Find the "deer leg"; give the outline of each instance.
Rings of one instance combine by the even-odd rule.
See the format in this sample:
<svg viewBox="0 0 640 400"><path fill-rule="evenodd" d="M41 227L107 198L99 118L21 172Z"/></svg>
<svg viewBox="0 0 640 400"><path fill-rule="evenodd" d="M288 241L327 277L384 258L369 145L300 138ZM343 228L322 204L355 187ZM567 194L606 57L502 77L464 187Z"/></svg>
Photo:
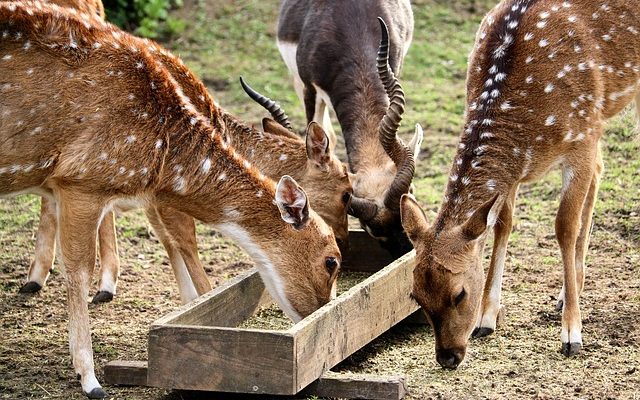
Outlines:
<svg viewBox="0 0 640 400"><path fill-rule="evenodd" d="M323 99L319 92L316 96L315 110L314 112L313 121L314 121L321 125L323 129L326 133L329 139L329 146L332 152L334 152L337 141L336 135L332 125L329 112L329 108L326 103Z"/></svg>
<svg viewBox="0 0 640 400"><path fill-rule="evenodd" d="M41 211L39 224L36 239L35 257L30 266L26 283L19 290L20 293L36 293L44 286L51 270L52 270L55 256L55 240L57 225L55 200L45 197L41 197Z"/></svg>
<svg viewBox="0 0 640 400"><path fill-rule="evenodd" d="M118 249L116 237L115 220L115 216L113 212L109 212L104 217L99 227L98 234L100 261L100 286L99 290L93 298L92 303L97 304L111 301L116 293L116 287L120 269L120 262L118 254Z"/></svg>
<svg viewBox="0 0 640 400"><path fill-rule="evenodd" d="M581 326L581 317L578 300L579 291L576 276L576 249L581 227L581 218L585 202L590 189L594 173L592 160L584 156L581 160L563 166L563 194L557 214L555 227L556 235L561 251L564 270L564 297L562 317L562 328L561 332L562 352L565 356L571 356L579 352L582 345Z"/></svg>
<svg viewBox="0 0 640 400"><path fill-rule="evenodd" d="M515 199L517 192L517 186L507 197L500 211L494 230L494 241L490 265L485 283L482 303L477 325L472 334L474 338L483 337L489 335L495 331L500 307L502 281L508 241L512 226L512 221Z"/></svg>
<svg viewBox="0 0 640 400"><path fill-rule="evenodd" d="M600 148L598 147L596 158L596 166L588 192L582 209L580 233L577 240L575 264L578 289L578 296L580 296L584 286L584 270L586 266L586 254L591 234L593 209L597 195L601 175L604 168ZM565 288L564 283L558 298L558 302L556 308L557 312L563 310Z"/></svg>
<svg viewBox="0 0 640 400"><path fill-rule="evenodd" d="M150 207L145 211L153 227L169 256L171 265L178 284L182 303L186 303L211 290L211 285L200 261L198 255L194 221L192 217L172 209Z"/></svg>
<svg viewBox="0 0 640 400"><path fill-rule="evenodd" d="M78 192L64 191L60 190L57 194L58 220L59 226L58 231L61 259L65 267L69 321L69 345L75 371L78 375L84 392L89 398L103 398L107 396L101 387L95 375L91 339L87 298L96 256L96 238L98 225L104 205L95 197Z"/></svg>
<svg viewBox="0 0 640 400"><path fill-rule="evenodd" d="M203 266L198 256L197 240L195 230L195 220L190 216L174 209L159 207L158 211L166 231L175 243L184 262L190 278L198 296L210 291L212 288ZM195 297L184 299L182 301L187 302L193 300Z"/></svg>

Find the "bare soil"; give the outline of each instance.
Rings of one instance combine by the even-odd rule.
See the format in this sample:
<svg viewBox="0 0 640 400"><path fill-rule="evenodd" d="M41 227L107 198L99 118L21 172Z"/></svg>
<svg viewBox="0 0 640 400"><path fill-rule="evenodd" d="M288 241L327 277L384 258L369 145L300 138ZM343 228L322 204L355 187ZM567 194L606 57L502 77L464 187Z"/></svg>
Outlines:
<svg viewBox="0 0 640 400"><path fill-rule="evenodd" d="M427 326L403 326L394 328L335 368L346 371L406 375L412 399L508 399L521 398L640 399L640 215L640 146L629 115L612 121L604 137L605 172L594 219L594 229L589 251L586 286L581 301L584 347L580 354L567 360L559 353L560 314L554 310L561 283L561 268L553 223L560 186L558 173L521 190L507 259L503 295L507 316L493 336L472 342L464 362L456 371L444 371L436 364L431 331ZM56 269L39 295L26 296L17 293L25 278L33 253L39 198L31 196L0 200L0 399L85 399L72 370L68 348L65 286L61 272ZM402 78L410 100L402 134L408 136L415 121L425 124L426 136L416 177L417 196L431 219L439 204L462 117L464 67L477 22L493 1L480 0L455 2L415 0L416 32ZM302 111L273 42L278 3L254 0L205 2L192 0L177 15L190 21L190 29L171 45L212 87L216 100L247 120L258 121L262 115L238 90L237 75L248 70L271 89L267 92L287 105L291 117L301 127ZM90 305L93 346L99 380L105 363L112 360L146 360L146 331L153 321L180 306L178 292L165 253L141 212L118 217L118 238L122 269L117 295L110 304ZM251 267L251 261L237 247L208 228L198 226L200 254L214 286ZM114 399L176 399L212 398L205 394L145 388L105 387Z"/></svg>

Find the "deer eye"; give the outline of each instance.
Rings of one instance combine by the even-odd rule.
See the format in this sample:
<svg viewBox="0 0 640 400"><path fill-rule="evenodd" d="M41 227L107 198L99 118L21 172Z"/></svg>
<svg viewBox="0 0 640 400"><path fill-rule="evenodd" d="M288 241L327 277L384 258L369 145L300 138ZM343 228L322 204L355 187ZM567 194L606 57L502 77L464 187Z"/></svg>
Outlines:
<svg viewBox="0 0 640 400"><path fill-rule="evenodd" d="M464 288L463 288L461 292L456 296L455 300L455 304L457 307L464 298L466 294L466 292Z"/></svg>
<svg viewBox="0 0 640 400"><path fill-rule="evenodd" d="M327 257L325 260L325 266L330 275L333 275L338 266L338 262L336 258L337 257Z"/></svg>
<svg viewBox="0 0 640 400"><path fill-rule="evenodd" d="M348 205L351 199L351 193L349 192L345 192L342 196L342 200L343 204Z"/></svg>

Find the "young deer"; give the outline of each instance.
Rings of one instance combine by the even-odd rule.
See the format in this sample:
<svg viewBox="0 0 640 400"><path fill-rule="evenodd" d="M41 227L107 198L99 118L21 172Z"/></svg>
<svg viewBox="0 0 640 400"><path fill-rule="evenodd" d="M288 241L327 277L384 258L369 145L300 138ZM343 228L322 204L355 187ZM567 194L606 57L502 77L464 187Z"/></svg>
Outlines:
<svg viewBox="0 0 640 400"><path fill-rule="evenodd" d="M418 126L409 150L396 136L404 108L404 94L393 73L399 73L411 41L413 29L413 14L408 0L381 1L333 0L318 2L299 0L284 0L281 7L278 26L277 43L281 54L293 77L295 90L305 107L307 121L320 122L332 138L330 145L335 146L335 135L331 126L327 107L334 108L344 136L350 169L355 174L352 180L354 192L350 213L360 219L361 225L385 247L395 254L403 254L411 248L402 230L399 213L399 200L401 195L409 191L422 134ZM378 57L377 70L373 60L378 49L389 57ZM389 22L390 33L382 20ZM380 18L380 29L375 19Z"/></svg>
<svg viewBox="0 0 640 400"><path fill-rule="evenodd" d="M268 176L275 179L286 174L290 175L305 188L315 210L333 230L339 246L346 247L348 240L347 214L346 210L349 204L351 187L345 168L329 148L327 134L316 124L310 124L306 141L295 134L288 138L281 138L289 132L271 119L263 120L265 134L242 126L235 130L228 130L226 139L241 154ZM210 284L199 259L193 218L176 210L150 205L144 211L167 252L180 290L181 300L185 303L210 290ZM152 42L144 40L144 44L167 69L199 112L208 116L216 115L216 106L204 86L179 59ZM100 288L92 302L110 301L115 293L119 271L119 262L113 220L105 218L100 227L98 236L100 245ZM55 228L54 207L49 207L48 214L43 210L37 238L36 261L30 269L28 282L20 291L38 291L45 282L52 264ZM285 113L272 103L264 105L276 118ZM222 113L227 124L235 124L233 115ZM252 97L267 99L245 86ZM278 161L274 161L274 154L278 155ZM288 124L288 119L279 121Z"/></svg>
<svg viewBox="0 0 640 400"><path fill-rule="evenodd" d="M599 144L605 121L623 109L640 92L640 10L635 3L621 0L596 1L590 0L506 0L497 5L482 21L469 61L465 126L449 177L445 197L431 227L416 202L407 195L401 199L402 223L417 251L418 265L414 272L413 295L430 317L435 332L437 361L445 368L455 368L463 360L470 335L484 336L494 332L500 306L501 284L515 198L520 183L536 180L557 165L562 169L563 184L555 228L564 267L564 283L560 298L562 312L561 349L565 356L575 355L582 346L581 317L578 300L584 284L584 270L593 208L603 167ZM492 256L483 292L482 256L487 232L492 226L495 232Z"/></svg>
<svg viewBox="0 0 640 400"><path fill-rule="evenodd" d="M1 74L0 121L0 195L33 192L55 198L61 258L65 264L68 296L70 346L74 367L88 396L98 398L107 396L95 377L86 299L95 258L96 235L100 221L110 207L121 202L172 208L212 225L233 239L253 257L269 292L289 317L297 321L329 301L340 264L340 253L331 229L310 207L305 193L289 176L282 177L277 185L254 167L222 139L226 131L242 127L241 123L227 124L220 109L207 118L199 114L171 75L146 47L126 33L88 14L72 15L59 7L36 2L0 4L0 70Z"/></svg>

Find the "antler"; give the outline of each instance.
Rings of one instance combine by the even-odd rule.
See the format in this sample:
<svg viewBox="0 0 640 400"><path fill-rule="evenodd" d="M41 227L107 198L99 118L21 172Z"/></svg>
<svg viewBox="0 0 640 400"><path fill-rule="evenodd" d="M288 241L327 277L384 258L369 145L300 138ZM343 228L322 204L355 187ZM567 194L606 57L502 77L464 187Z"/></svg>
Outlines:
<svg viewBox="0 0 640 400"><path fill-rule="evenodd" d="M393 210L399 210L399 202L401 195L408 192L415 170L415 164L414 155L401 141L396 134L400 124L405 104L404 93L400 84L389 64L389 38L387 25L382 18L378 17L381 29L381 38L377 60L378 73L388 95L390 102L388 109L380 124L379 135L381 143L385 151L397 166L398 171L388 191L384 201L386 207Z"/></svg>
<svg viewBox="0 0 640 400"><path fill-rule="evenodd" d="M251 87L240 77L240 82L244 90L248 96L266 109L272 116L274 120L286 128L292 131L292 128L288 117L282 108L274 101L258 92Z"/></svg>

